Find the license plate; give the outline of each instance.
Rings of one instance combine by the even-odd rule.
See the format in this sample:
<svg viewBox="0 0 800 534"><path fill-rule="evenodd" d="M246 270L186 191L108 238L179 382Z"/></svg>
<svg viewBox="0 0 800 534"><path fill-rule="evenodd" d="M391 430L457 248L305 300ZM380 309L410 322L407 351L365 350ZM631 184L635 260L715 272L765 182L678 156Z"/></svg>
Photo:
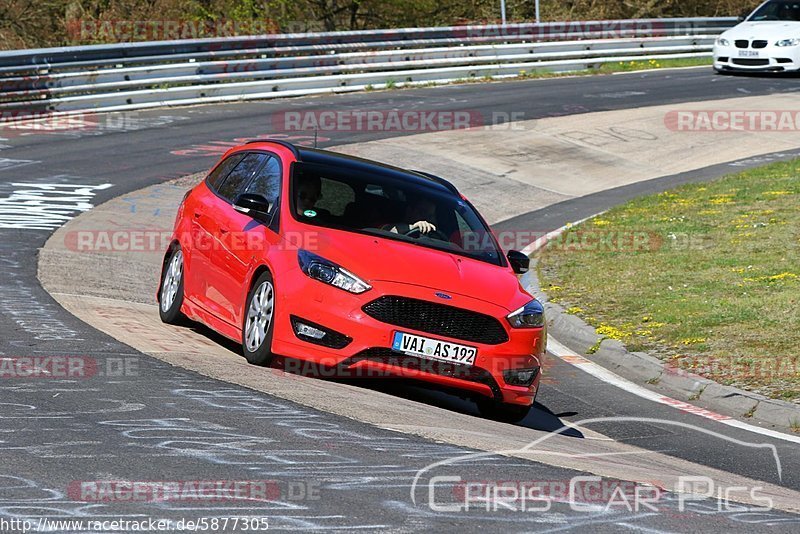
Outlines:
<svg viewBox="0 0 800 534"><path fill-rule="evenodd" d="M402 332L395 332L393 337L392 348L393 350L427 359L470 365L474 364L477 353L477 348L424 337Z"/></svg>
<svg viewBox="0 0 800 534"><path fill-rule="evenodd" d="M758 51L750 50L739 50L738 52L738 56L741 57L757 58L759 57L759 53Z"/></svg>

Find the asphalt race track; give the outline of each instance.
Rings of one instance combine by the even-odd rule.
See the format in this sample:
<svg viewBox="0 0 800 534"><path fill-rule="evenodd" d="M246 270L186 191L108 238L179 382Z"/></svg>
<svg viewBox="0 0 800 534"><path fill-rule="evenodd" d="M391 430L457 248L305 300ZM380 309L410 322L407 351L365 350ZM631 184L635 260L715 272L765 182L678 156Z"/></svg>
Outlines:
<svg viewBox="0 0 800 534"><path fill-rule="evenodd" d="M88 356L97 359L96 375L85 380L0 378L0 518L179 518L259 516L268 518L270 529L322 529L402 531L507 529L512 531L591 530L708 531L797 531L800 517L780 510L764 512L721 506L713 499L683 505L676 494L662 496L659 511L628 508L576 510L557 498L547 510L500 510L436 511L426 504L430 493L417 489L416 503L409 496L415 473L430 464L470 453L470 449L381 428L210 378L154 360L93 329L60 308L37 281L37 251L64 220L125 193L208 169L234 140L273 134L272 113L289 110L366 109L476 109L487 122L497 113L526 120L583 113L717 99L797 92L797 79L713 76L706 68L596 77L519 81L147 111L119 120L100 120L97 127L52 132L30 131L0 132L0 200L19 190L60 191L77 198L76 209L37 228L0 228L0 358L34 356ZM611 440L800 492L800 449L796 444L734 429L641 399L556 360L526 427L551 431L565 423L605 417L648 418L648 422L607 421L590 427ZM255 503L238 501L106 502L75 494L80 481L161 481L220 480L270 480L274 498ZM712 178L731 169L720 165L569 200L496 225L548 231L640 194L661 190L682 182ZM453 472L465 480L511 480L567 481L581 473L554 465L489 454L463 462ZM376 385L383 392L463 414L475 413L469 403L441 394L404 386ZM405 134L398 132L325 132L318 135L319 147L366 142ZM742 442L774 444L780 468L771 454L657 420L699 426ZM0 204L0 221L9 227L27 215ZM313 134L288 134L297 142L313 142ZM137 372L119 373L128 361Z"/></svg>

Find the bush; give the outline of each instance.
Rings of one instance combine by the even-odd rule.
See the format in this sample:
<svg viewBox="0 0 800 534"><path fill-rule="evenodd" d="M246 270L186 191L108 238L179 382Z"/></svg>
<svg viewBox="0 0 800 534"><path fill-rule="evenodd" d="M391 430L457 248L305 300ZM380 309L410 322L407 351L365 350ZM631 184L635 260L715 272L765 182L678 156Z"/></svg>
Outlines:
<svg viewBox="0 0 800 534"><path fill-rule="evenodd" d="M0 49L31 48L147 39L121 36L108 31L80 31L87 28L103 28L102 24L123 21L184 21L197 26L218 24L222 21L242 21L235 34L251 34L250 28L265 28L272 32L325 31L356 29L433 26L472 23L497 23L500 17L498 0L135 0L4 0L0 5ZM580 20L597 19L739 15L744 5L732 0L668 0L660 2L648 0L541 0L542 20ZM530 0L507 0L508 21L534 21L534 2ZM148 35L157 37L162 32L156 31Z"/></svg>

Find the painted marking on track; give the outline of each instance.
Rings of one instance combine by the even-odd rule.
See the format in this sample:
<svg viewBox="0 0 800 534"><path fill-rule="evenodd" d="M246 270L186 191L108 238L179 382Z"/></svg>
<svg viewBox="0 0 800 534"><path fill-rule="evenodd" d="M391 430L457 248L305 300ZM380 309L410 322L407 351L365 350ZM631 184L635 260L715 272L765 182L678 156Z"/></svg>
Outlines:
<svg viewBox="0 0 800 534"><path fill-rule="evenodd" d="M584 98L607 98L617 99L626 98L636 96L642 96L648 93L641 91L635 91L631 90L629 91L609 92L593 94L583 94Z"/></svg>
<svg viewBox="0 0 800 534"><path fill-rule="evenodd" d="M31 160L23 160L4 158L0 158L0 171L3 171L28 165L40 162Z"/></svg>
<svg viewBox="0 0 800 534"><path fill-rule="evenodd" d="M113 187L110 183L94 185L59 183L52 183L11 183L10 186L14 188L10 195L0 199L0 229L52 230L59 227L79 213L89 210L95 206L90 202L98 191Z"/></svg>
<svg viewBox="0 0 800 534"><path fill-rule="evenodd" d="M795 436L755 426L709 410L660 394L621 377L596 363L577 355L552 337L548 336L548 351L557 357L579 368L589 374L607 383L640 397L660 404L669 406L683 412L692 414L743 430L785 441L800 444L800 436Z"/></svg>

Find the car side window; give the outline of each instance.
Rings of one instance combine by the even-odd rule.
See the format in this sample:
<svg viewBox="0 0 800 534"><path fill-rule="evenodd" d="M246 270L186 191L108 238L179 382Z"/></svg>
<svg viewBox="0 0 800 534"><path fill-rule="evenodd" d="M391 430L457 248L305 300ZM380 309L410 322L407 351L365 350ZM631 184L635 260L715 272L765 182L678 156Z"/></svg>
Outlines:
<svg viewBox="0 0 800 534"><path fill-rule="evenodd" d="M211 172L206 179L207 184L211 189L216 191L235 166L244 158L245 154L243 153L238 153L230 156L216 166Z"/></svg>
<svg viewBox="0 0 800 534"><path fill-rule="evenodd" d="M218 190L218 194L228 201L232 202L242 192L254 174L259 168L268 156L260 153L248 153L236 166L227 177Z"/></svg>
<svg viewBox="0 0 800 534"><path fill-rule="evenodd" d="M246 188L245 193L257 194L264 197L275 205L280 194L281 186L281 164L279 159L273 156L266 156L267 160L255 177Z"/></svg>
<svg viewBox="0 0 800 534"><path fill-rule="evenodd" d="M355 201L355 193L349 185L342 182L325 178L321 178L321 197L316 203L315 207L327 210L330 214L338 217L344 215L347 206Z"/></svg>

